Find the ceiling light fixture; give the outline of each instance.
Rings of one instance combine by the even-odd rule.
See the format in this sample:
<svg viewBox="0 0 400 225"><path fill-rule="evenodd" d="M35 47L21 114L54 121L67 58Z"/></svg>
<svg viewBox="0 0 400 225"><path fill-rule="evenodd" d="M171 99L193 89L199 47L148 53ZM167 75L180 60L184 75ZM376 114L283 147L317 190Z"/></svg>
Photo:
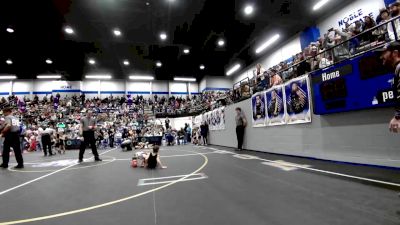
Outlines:
<svg viewBox="0 0 400 225"><path fill-rule="evenodd" d="M196 78L189 78L179 77L175 77L174 80L176 81L180 81L195 82L196 80Z"/></svg>
<svg viewBox="0 0 400 225"><path fill-rule="evenodd" d="M54 62L50 59L46 59L45 63L46 62L48 64L52 64Z"/></svg>
<svg viewBox="0 0 400 225"><path fill-rule="evenodd" d="M161 67L162 65L162 63L161 62L157 62L156 65L157 67Z"/></svg>
<svg viewBox="0 0 400 225"><path fill-rule="evenodd" d="M89 58L88 63L92 65L96 64L96 61L94 59L90 59Z"/></svg>
<svg viewBox="0 0 400 225"><path fill-rule="evenodd" d="M152 76L143 76L133 75L128 77L130 78L128 79L135 80L154 80L154 77Z"/></svg>
<svg viewBox="0 0 400 225"><path fill-rule="evenodd" d="M0 75L0 80L12 80L18 78L14 75Z"/></svg>
<svg viewBox="0 0 400 225"><path fill-rule="evenodd" d="M37 79L59 79L63 76L59 75L39 75L38 74Z"/></svg>
<svg viewBox="0 0 400 225"><path fill-rule="evenodd" d="M239 64L237 64L234 66L226 72L226 75L229 76L231 75L240 69L241 65Z"/></svg>
<svg viewBox="0 0 400 225"><path fill-rule="evenodd" d="M204 70L205 68L205 66L204 65L200 65L200 70Z"/></svg>
<svg viewBox="0 0 400 225"><path fill-rule="evenodd" d="M278 34L276 34L273 36L259 47L256 50L256 54L258 54L263 51L272 44L277 41L280 37L280 35Z"/></svg>
<svg viewBox="0 0 400 225"><path fill-rule="evenodd" d="M220 46L221 47L225 45L225 41L223 39L220 39L220 41L219 39L217 43L219 47Z"/></svg>
<svg viewBox="0 0 400 225"><path fill-rule="evenodd" d="M9 27L10 28L8 28L5 30L9 33L14 33L14 29Z"/></svg>
<svg viewBox="0 0 400 225"><path fill-rule="evenodd" d="M130 63L128 60L124 60L123 63L126 67L127 66L131 64Z"/></svg>
<svg viewBox="0 0 400 225"><path fill-rule="evenodd" d="M315 11L319 9L329 2L329 0L320 0L320 1L316 3L313 7L314 12Z"/></svg>
<svg viewBox="0 0 400 225"><path fill-rule="evenodd" d="M107 75L86 75L85 78L90 79L111 79L112 77L113 76L109 75L105 74Z"/></svg>
<svg viewBox="0 0 400 225"><path fill-rule="evenodd" d="M187 48L183 50L184 54L189 54L190 52L191 51Z"/></svg>
<svg viewBox="0 0 400 225"><path fill-rule="evenodd" d="M245 16L246 15L251 15L253 13L254 9L252 5L246 5L244 9Z"/></svg>
<svg viewBox="0 0 400 225"><path fill-rule="evenodd" d="M14 63L13 62L11 59L7 59L6 62L9 66L10 65Z"/></svg>
<svg viewBox="0 0 400 225"><path fill-rule="evenodd" d="M167 34L164 32L163 31L160 35L160 39L162 40L166 40L167 38Z"/></svg>
<svg viewBox="0 0 400 225"><path fill-rule="evenodd" d="M74 34L74 30L70 27L68 26L69 27L65 27L64 31L68 34Z"/></svg>
<svg viewBox="0 0 400 225"><path fill-rule="evenodd" d="M113 31L114 35L118 37L119 35L120 37L122 33L121 32L119 29L114 29Z"/></svg>

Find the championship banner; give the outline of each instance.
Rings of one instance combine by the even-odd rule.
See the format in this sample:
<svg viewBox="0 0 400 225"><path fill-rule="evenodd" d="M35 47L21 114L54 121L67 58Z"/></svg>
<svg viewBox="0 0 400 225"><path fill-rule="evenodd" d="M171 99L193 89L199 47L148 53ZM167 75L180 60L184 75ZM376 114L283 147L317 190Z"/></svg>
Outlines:
<svg viewBox="0 0 400 225"><path fill-rule="evenodd" d="M266 126L265 122L266 116L266 111L265 102L266 104L265 94L263 93L257 93L253 95L251 99L252 99L251 104L252 102L252 121L253 127L262 127Z"/></svg>
<svg viewBox="0 0 400 225"><path fill-rule="evenodd" d="M203 114L203 117L202 122L206 122L209 126L210 131L211 129L210 125L211 123L211 112L207 112Z"/></svg>
<svg viewBox="0 0 400 225"><path fill-rule="evenodd" d="M267 114L266 119L266 123L264 123L268 126L271 126L282 125L286 123L286 119L285 106L286 108L285 99L284 87L283 85L279 85L269 89L265 92L266 106L266 110Z"/></svg>
<svg viewBox="0 0 400 225"><path fill-rule="evenodd" d="M211 112L211 123L209 124L210 130L216 130L217 128L217 124L219 124L219 120L218 122L219 117L217 115L217 111L216 109L212 111Z"/></svg>
<svg viewBox="0 0 400 225"><path fill-rule="evenodd" d="M211 114L210 125L209 123L210 130L220 130L225 129L225 121L224 112L224 108L219 108L212 111L211 110Z"/></svg>
<svg viewBox="0 0 400 225"><path fill-rule="evenodd" d="M221 130L225 130L225 107L221 107L220 109L219 107L219 113L220 119L221 117L219 129Z"/></svg>
<svg viewBox="0 0 400 225"><path fill-rule="evenodd" d="M286 108L287 112L287 124L311 123L311 116L310 85L308 76L304 76L292 80L286 83L285 84Z"/></svg>

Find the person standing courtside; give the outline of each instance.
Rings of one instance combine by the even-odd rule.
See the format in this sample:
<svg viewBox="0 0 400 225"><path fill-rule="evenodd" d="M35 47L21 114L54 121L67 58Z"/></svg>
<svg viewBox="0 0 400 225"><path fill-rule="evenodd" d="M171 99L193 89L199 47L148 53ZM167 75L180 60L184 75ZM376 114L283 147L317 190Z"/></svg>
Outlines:
<svg viewBox="0 0 400 225"><path fill-rule="evenodd" d="M236 115L235 119L236 123L236 132L237 136L238 148L239 151L242 150L243 144L244 134L244 130L247 124L247 121L243 113L242 112L241 108L238 107L234 110L236 110Z"/></svg>
<svg viewBox="0 0 400 225"><path fill-rule="evenodd" d="M54 136L55 131L54 129L50 127L46 127L44 130L40 130L41 137L43 148L44 156L46 157L48 152L51 157L53 155L52 148L52 144L51 142L53 134Z"/></svg>
<svg viewBox="0 0 400 225"><path fill-rule="evenodd" d="M80 146L79 157L79 163L83 162L83 158L86 147L90 144L95 160L96 161L102 161L99 157L96 146L96 142L94 134L94 132L96 129L96 121L92 116L92 111L87 111L86 116L81 119L80 124L80 133L82 134L83 138L83 139Z"/></svg>
<svg viewBox="0 0 400 225"><path fill-rule="evenodd" d="M4 168L8 168L9 159L10 151L10 147L12 147L14 151L15 157L17 161L18 165L13 168L20 169L24 168L23 161L22 153L20 148L19 131L20 129L19 124L19 120L15 117L12 114L12 110L11 108L7 108L3 110L3 113L5 117L5 125L2 131L1 132L0 136L4 136L5 139L4 142L2 158L3 162L0 166L0 167Z"/></svg>
<svg viewBox="0 0 400 225"><path fill-rule="evenodd" d="M389 66L395 69L395 73L393 87L393 91L396 103L395 110L395 114L393 118L391 120L389 124L389 130L392 132L396 133L400 133L400 42L396 41L386 45L382 48L376 51L381 52L381 60L382 58L384 66Z"/></svg>

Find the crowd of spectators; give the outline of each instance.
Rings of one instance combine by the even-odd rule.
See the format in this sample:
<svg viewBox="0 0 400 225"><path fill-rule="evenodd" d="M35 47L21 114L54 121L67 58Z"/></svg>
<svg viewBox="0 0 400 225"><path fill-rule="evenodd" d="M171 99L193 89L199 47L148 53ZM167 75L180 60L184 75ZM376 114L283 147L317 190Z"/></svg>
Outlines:
<svg viewBox="0 0 400 225"><path fill-rule="evenodd" d="M153 100L143 98L143 96L131 97L114 97L112 96L102 99L97 98L87 99L83 93L81 96L62 97L59 94L55 95L45 96L41 99L36 95L31 99L24 97L9 96L7 99L3 97L0 101L2 108L9 107L16 109L14 115L20 119L20 131L21 149L28 151L39 151L43 149L41 138L44 133L50 133L53 146L58 147L61 153L66 141L72 140L72 143L80 138L79 132L80 120L89 109L94 112L97 122L97 127L96 134L97 144L100 148L109 146L120 145L127 140L131 141L131 145L140 148L146 147L148 143L143 143L142 138L145 137L162 136L166 131L163 125L156 121L151 111L151 107ZM0 124L5 122L0 120Z"/></svg>
<svg viewBox="0 0 400 225"><path fill-rule="evenodd" d="M373 19L369 14L351 24L345 23L345 28L331 28L316 41L311 43L301 52L296 54L289 60L281 62L279 64L267 69L263 68L262 64L257 64L256 68L253 72L254 77L250 81L253 93L264 90L277 85L281 84L286 81L306 74L313 71L324 68L381 45L399 38L400 30L400 23L399 19L394 19L400 15L400 2L395 2L388 7L380 9L378 17ZM394 18L393 23L387 22Z"/></svg>
<svg viewBox="0 0 400 225"><path fill-rule="evenodd" d="M155 95L149 98L138 96L115 97L111 96L103 99L97 98L87 99L85 95L66 97L61 98L60 94L47 96L40 99L36 94L33 99L17 97L12 95L7 98L1 97L0 102L0 109L11 105L19 109L15 114L22 122L20 134L22 149L30 151L41 150L41 133L47 128L54 129L53 143L61 143L68 139L74 139L78 138L79 125L80 117L89 109L95 112L100 127L96 132L99 147L109 145L120 144L125 140L130 139L134 146L145 147L146 143L140 142L139 137L168 135L170 142L171 138L189 142L192 136L187 127L176 130L158 123L155 119L155 114L159 117L197 115L241 100L250 97L252 93L262 91L291 79L304 75L312 71L323 68L390 41L397 39L397 34L400 34L400 21L396 19L388 23L392 19L400 16L400 2L395 2L387 8L383 8L375 19L368 15L350 24L346 23L344 28L331 28L315 42L310 43L302 52L293 56L291 60L281 62L273 67L266 69L261 64L257 64L252 79L242 82L231 90L221 91L206 91L201 94L183 97L176 96L162 97Z"/></svg>

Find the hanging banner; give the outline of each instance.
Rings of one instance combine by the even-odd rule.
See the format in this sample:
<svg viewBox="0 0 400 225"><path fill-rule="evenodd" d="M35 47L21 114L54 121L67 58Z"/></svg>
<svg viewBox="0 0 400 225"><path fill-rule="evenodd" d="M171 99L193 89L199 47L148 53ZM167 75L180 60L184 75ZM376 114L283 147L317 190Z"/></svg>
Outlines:
<svg viewBox="0 0 400 225"><path fill-rule="evenodd" d="M219 111L219 113L220 119L221 117L219 129L221 130L225 130L225 107L223 107L219 108L220 113Z"/></svg>
<svg viewBox="0 0 400 225"><path fill-rule="evenodd" d="M265 104L266 106L265 94L263 93L257 93L252 96L252 102L251 100L252 106L252 121L253 127L262 127L266 126L265 122L266 118L266 109Z"/></svg>
<svg viewBox="0 0 400 225"><path fill-rule="evenodd" d="M217 111L216 109L212 111L211 112L211 122L209 126L210 128L210 130L217 130L217 124L219 124L219 117L217 115Z"/></svg>
<svg viewBox="0 0 400 225"><path fill-rule="evenodd" d="M310 87L309 80L308 76L304 76L292 80L286 83L285 84L285 89L287 116L287 124L311 123L311 114Z"/></svg>
<svg viewBox="0 0 400 225"><path fill-rule="evenodd" d="M279 85L272 88L271 88L265 92L266 106L267 116L266 120L266 124L267 126L271 126L282 125L286 123L286 119L285 106L286 108L285 99L284 87L283 85Z"/></svg>
<svg viewBox="0 0 400 225"><path fill-rule="evenodd" d="M211 125L211 112L207 112L203 114L202 117L202 123L205 122L209 125L209 129L211 130L210 123Z"/></svg>
<svg viewBox="0 0 400 225"><path fill-rule="evenodd" d="M194 125L198 125L199 126L204 122L206 122L208 124L209 128L209 130L214 130L212 131L219 130L224 130L225 128L225 107L221 107L212 111L204 113L204 114L197 116L194 119Z"/></svg>
<svg viewBox="0 0 400 225"><path fill-rule="evenodd" d="M225 120L224 109L223 107L214 110L210 112L210 122L209 126L210 130L221 130L225 129Z"/></svg>

